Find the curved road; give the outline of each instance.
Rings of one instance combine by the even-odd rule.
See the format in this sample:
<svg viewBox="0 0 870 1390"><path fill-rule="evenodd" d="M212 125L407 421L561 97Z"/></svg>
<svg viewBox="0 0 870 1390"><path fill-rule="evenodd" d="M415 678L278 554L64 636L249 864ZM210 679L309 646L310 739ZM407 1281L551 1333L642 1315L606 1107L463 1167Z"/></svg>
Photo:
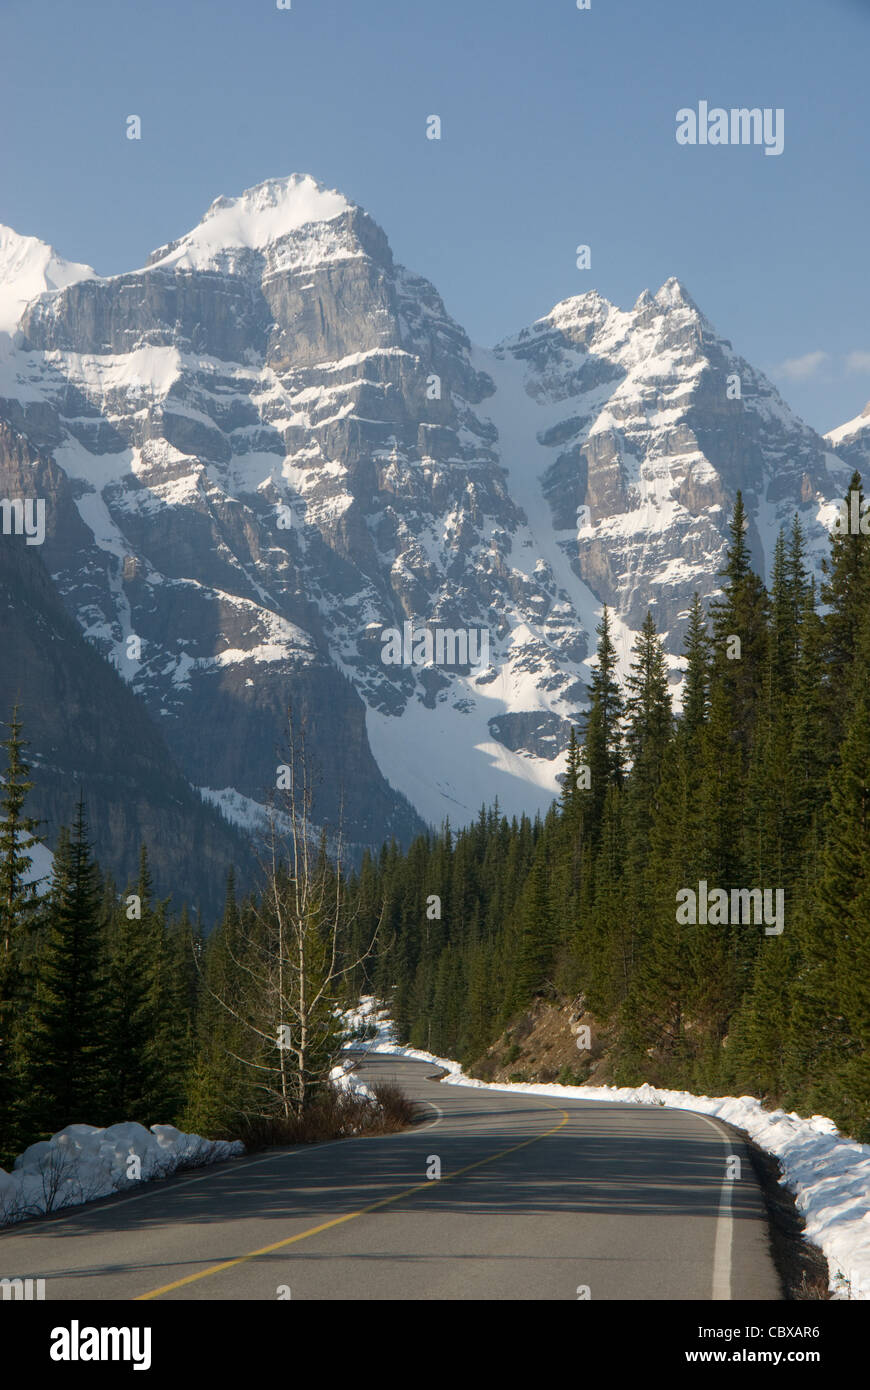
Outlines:
<svg viewBox="0 0 870 1390"><path fill-rule="evenodd" d="M341 1141L238 1160L12 1230L0 1237L0 1277L44 1277L47 1300L158 1299L407 1299L778 1300L784 1296L771 1257L763 1202L746 1150L724 1125L701 1115L655 1107L545 1098L438 1084L430 1064L369 1053L359 1069L365 1080L394 1080L431 1111L431 1120L397 1135ZM741 1159L741 1177L727 1178L731 1154ZM429 1178L435 1159L440 1160L441 1178Z"/></svg>

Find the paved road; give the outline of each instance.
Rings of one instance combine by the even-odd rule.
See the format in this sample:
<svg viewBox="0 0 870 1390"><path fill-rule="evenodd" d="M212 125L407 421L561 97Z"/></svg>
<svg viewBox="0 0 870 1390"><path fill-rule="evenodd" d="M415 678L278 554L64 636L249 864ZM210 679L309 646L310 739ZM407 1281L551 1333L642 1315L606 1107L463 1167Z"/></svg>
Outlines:
<svg viewBox="0 0 870 1390"><path fill-rule="evenodd" d="M47 1300L160 1299L576 1299L585 1287L593 1300L781 1299L781 1286L771 1259L762 1198L745 1151L724 1126L699 1115L653 1107L549 1099L437 1084L430 1064L369 1055L360 1068L365 1079L395 1079L430 1111L432 1120L399 1135L341 1141L240 1160L20 1228L0 1236L0 1276L45 1277ZM740 1180L726 1180L727 1159L732 1153L743 1160ZM441 1180L426 1177L434 1156L441 1160Z"/></svg>

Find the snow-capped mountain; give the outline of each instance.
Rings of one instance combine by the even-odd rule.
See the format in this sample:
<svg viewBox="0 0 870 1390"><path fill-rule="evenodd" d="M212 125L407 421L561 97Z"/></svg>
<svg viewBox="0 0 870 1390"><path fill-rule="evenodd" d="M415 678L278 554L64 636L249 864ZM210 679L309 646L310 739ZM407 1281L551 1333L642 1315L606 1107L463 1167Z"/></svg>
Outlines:
<svg viewBox="0 0 870 1390"><path fill-rule="evenodd" d="M34 237L20 235L8 227L0 224L0 333L11 333L16 326L26 305L40 294L65 287L82 279L93 277L95 272L89 266L66 261L58 255L52 247Z"/></svg>
<svg viewBox="0 0 870 1390"><path fill-rule="evenodd" d="M555 791L568 729L582 709L602 602L612 605L624 656L649 606L676 654L692 591L714 592L735 490L744 489L757 563L767 568L777 530L798 511L820 551L830 502L843 492L850 470L830 445L793 415L770 383L721 340L675 279L624 312L594 293L574 297L491 352L473 348L431 284L395 263L384 233L362 209L307 177L293 175L214 202L193 231L153 253L144 268L107 279L75 266L63 285L39 284L0 356L0 417L56 468L57 498L46 523L45 560L69 611L145 702L186 776L203 796L243 819L273 788L286 700L308 717L309 747L321 771L317 814L334 824L339 807L356 842L407 835L425 821L466 820L497 796L506 813L545 808ZM385 664L385 634L413 627L487 634L489 664ZM3 291L16 304L14 277Z"/></svg>
<svg viewBox="0 0 870 1390"><path fill-rule="evenodd" d="M825 437L840 458L862 474L866 489L868 485L867 468L870 463L870 403L868 401L860 415L829 432Z"/></svg>
<svg viewBox="0 0 870 1390"><path fill-rule="evenodd" d="M679 281L672 277L654 296L645 290L631 310L619 310L595 292L568 300L489 356L490 370L500 389L494 401L504 456L512 454L511 478L536 476L535 492L547 499L540 529L549 525L572 568L601 600L614 607L628 629L636 632L650 608L672 651L677 651L693 590L707 596L716 590L728 519L737 489L742 489L751 520L749 535L757 565L766 575L778 531L798 511L808 531L811 548L819 558L826 548L827 501L842 494L846 475L843 464L822 439L791 412L772 384L719 337Z"/></svg>

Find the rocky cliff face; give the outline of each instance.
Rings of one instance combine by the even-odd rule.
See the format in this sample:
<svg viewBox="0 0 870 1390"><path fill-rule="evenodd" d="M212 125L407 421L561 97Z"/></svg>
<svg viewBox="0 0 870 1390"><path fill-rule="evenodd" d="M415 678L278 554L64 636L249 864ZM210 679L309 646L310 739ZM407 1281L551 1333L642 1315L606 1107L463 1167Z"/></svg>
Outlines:
<svg viewBox="0 0 870 1390"><path fill-rule="evenodd" d="M217 811L204 805L178 768L141 702L87 641L63 605L36 546L30 546L24 536L0 535L0 717L5 721L17 703L24 723L34 786L26 808L43 822L40 834L54 846L60 825L71 825L80 794L84 796L90 831L101 865L115 875L120 889L136 877L140 844L149 844L157 893L201 905L208 919L221 908L227 871L234 864L243 880L249 882L254 868L249 847ZM13 496L31 488L48 501L47 513L73 537L81 525L63 476L52 462L37 455L5 426L0 424L0 472Z"/></svg>
<svg viewBox="0 0 870 1390"><path fill-rule="evenodd" d="M498 393L530 401L526 468L532 459L559 544L575 572L600 599L615 608L627 628L636 631L650 608L672 651L678 651L693 590L707 596L715 591L736 490L742 490L751 521L750 538L757 568L766 576L778 530L798 513L808 531L812 550L818 557L828 545L822 523L831 497L843 495L844 464L820 436L793 415L772 385L718 336L677 279L670 279L654 296L645 291L631 310L621 311L593 292L567 301L497 350L492 374L499 380L499 363L508 371Z"/></svg>
<svg viewBox="0 0 870 1390"><path fill-rule="evenodd" d="M771 385L718 336L676 280L622 312L594 293L571 299L491 353L474 349L429 283L394 263L385 234L360 208L296 175L215 202L194 231L154 253L139 271L103 280L81 267L64 286L32 298L0 350L0 416L52 465L53 492L43 558L71 615L147 709L189 783L242 819L273 789L286 702L307 719L309 751L319 773L315 816L333 827L340 816L356 844L412 834L424 820L466 819L497 796L508 813L544 808L554 793L568 727L582 710L601 602L613 606L624 656L649 606L676 653L692 591L713 593L736 488L748 498L757 563L766 570L777 531L798 510L820 551L830 501L843 492L849 469L832 447L794 417ZM419 636L424 629L487 639L487 661L416 662L404 644L398 663L385 661L387 634Z"/></svg>

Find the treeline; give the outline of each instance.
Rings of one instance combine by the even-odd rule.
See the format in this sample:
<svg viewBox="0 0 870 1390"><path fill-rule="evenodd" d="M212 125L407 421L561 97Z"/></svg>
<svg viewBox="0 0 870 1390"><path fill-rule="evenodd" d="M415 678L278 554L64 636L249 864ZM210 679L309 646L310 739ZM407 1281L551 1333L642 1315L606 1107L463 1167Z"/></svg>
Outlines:
<svg viewBox="0 0 870 1390"><path fill-rule="evenodd" d="M15 713L5 743L7 763L0 802L0 1164L5 1165L27 1145L73 1123L104 1125L123 1119L174 1122L184 1117L195 1046L197 979L194 950L202 951L202 933L185 912L171 918L165 902L154 901L146 852L142 851L139 878L123 894L100 872L92 856L82 801L72 827L60 829L49 887L29 881L38 824L23 813L30 782L20 721Z"/></svg>
<svg viewBox="0 0 870 1390"><path fill-rule="evenodd" d="M855 1137L870 1139L870 537L834 533L820 595L809 574L800 524L778 538L769 589L751 568L742 498L737 496L720 596L706 615L696 595L687 631L682 713L674 718L665 653L650 615L637 639L624 689L619 686L608 612L601 621L589 713L579 743L572 734L561 798L544 820L510 822L491 809L471 828L420 837L404 855L393 847L364 863L357 889L358 931L372 930L378 904L386 903L377 959L355 981L391 1000L404 1039L471 1065L533 999L577 997L609 1032L611 1076L620 1084L650 1083L699 1091L749 1093L808 1113L824 1112ZM782 890L782 932L756 921L678 921L678 905L703 882L712 890Z"/></svg>
<svg viewBox="0 0 870 1390"><path fill-rule="evenodd" d="M166 901L155 900L146 849L141 850L138 880L122 889L100 871L92 853L82 799L73 826L60 830L48 886L32 881L40 825L25 813L31 782L21 719L12 712L0 793L0 1166L6 1166L28 1145L72 1124L167 1123L208 1136L259 1141L336 1132L361 1116L329 1095L327 1079L341 1042L337 1008L349 1000L347 943L353 914L345 911L342 876L311 832L309 796L291 792L289 844L273 843L264 868L263 891L238 904L231 870L222 919L208 935L185 909L173 916ZM303 1124L303 1114L319 1104L322 1113ZM296 756L297 786L305 772ZM384 1116L365 1115L370 1128Z"/></svg>

